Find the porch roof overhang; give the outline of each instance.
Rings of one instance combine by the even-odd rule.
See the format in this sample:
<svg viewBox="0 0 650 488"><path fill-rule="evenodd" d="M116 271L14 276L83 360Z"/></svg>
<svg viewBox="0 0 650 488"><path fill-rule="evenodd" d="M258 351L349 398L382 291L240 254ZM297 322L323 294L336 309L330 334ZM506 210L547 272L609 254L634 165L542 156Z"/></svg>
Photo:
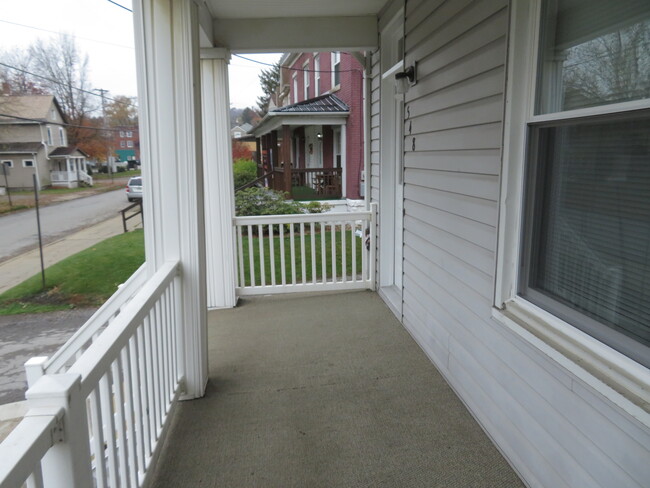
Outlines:
<svg viewBox="0 0 650 488"><path fill-rule="evenodd" d="M201 6L200 11L201 37L202 47L224 47L234 52L295 52L308 50L321 51L343 50L348 51L357 51L373 49L378 46L377 25L379 13L386 4L386 0L360 0L353 2L346 0L332 0L325 2L318 0L305 0L298 2L287 0L272 2L265 0L249 0L245 2L238 0L206 0Z"/></svg>
<svg viewBox="0 0 650 488"><path fill-rule="evenodd" d="M269 133L283 126L298 126L321 125L345 125L350 112L327 113L271 112L270 112L252 132L255 137L259 137Z"/></svg>
<svg viewBox="0 0 650 488"><path fill-rule="evenodd" d="M53 150L49 155L50 158L69 158L67 157L76 158L81 158L88 157L88 155L78 148L73 146L68 146L66 147L59 147Z"/></svg>

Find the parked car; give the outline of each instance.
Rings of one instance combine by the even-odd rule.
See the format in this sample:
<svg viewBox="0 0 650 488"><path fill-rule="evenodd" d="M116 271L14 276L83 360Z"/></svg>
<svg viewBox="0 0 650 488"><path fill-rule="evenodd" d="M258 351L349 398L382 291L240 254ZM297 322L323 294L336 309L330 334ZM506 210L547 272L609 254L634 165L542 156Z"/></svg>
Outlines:
<svg viewBox="0 0 650 488"><path fill-rule="evenodd" d="M133 202L135 200L142 200L142 177L140 176L130 178L127 184L126 189L127 198L129 202Z"/></svg>

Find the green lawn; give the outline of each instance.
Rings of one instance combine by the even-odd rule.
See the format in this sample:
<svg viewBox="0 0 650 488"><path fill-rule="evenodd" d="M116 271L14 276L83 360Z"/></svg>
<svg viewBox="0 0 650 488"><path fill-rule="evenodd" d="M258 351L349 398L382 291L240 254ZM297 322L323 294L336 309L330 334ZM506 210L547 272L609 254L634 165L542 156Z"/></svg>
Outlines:
<svg viewBox="0 0 650 488"><path fill-rule="evenodd" d="M131 170L119 172L112 173L113 178L119 178L137 176L141 176L141 170ZM96 180L110 179L111 175L107 173L100 173L96 172L91 176Z"/></svg>
<svg viewBox="0 0 650 488"><path fill-rule="evenodd" d="M315 241L316 247L315 257L317 280L322 278L322 241L323 233L317 232L313 235L305 234L305 272L307 282L311 282L313 277L311 247L312 237ZM362 272L362 239L354 236L355 246L351 245L351 234L348 229L345 234L346 244L346 275L349 280L352 274L352 251L356 252L356 275ZM291 268L291 239L288 231L284 231L285 278L287 283L291 283L292 279ZM282 269L280 239L276 231L273 241L276 284L282 283L281 273ZM249 239L245 234L242 238L245 283L248 287L251 283L250 270L250 262ZM268 236L263 236L263 248L264 266L267 286L271 283L271 271L270 244ZM296 282L302 282L302 266L301 243L299 232L296 232L294 238L296 269ZM332 234L328 226L325 238L326 278L332 278L332 264L330 260L332 240ZM253 237L253 255L256 285L260 286L260 264L259 237ZM342 233L338 230L335 234L335 241L336 255L340 257L342 246ZM337 279L341 280L343 263L339 257L335 266ZM239 263L237 263L237 273L240 273Z"/></svg>
<svg viewBox="0 0 650 488"><path fill-rule="evenodd" d="M144 235L141 229L110 238L92 247L70 257L46 269L46 291L42 290L41 277L40 273L0 295L0 315L43 312L83 306L99 306L104 302L117 290L117 286L128 279L144 261Z"/></svg>

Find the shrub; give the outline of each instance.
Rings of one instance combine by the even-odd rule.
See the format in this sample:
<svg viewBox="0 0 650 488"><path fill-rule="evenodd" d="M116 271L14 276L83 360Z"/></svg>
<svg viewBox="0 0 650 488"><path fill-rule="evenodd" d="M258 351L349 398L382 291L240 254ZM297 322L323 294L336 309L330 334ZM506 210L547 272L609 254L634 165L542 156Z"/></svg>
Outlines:
<svg viewBox="0 0 650 488"><path fill-rule="evenodd" d="M321 213L330 207L317 202L310 202L305 204L298 202L289 201L285 200L284 193L266 188L251 187L237 192L235 198L235 208L237 216L279 215L307 213Z"/></svg>
<svg viewBox="0 0 650 488"><path fill-rule="evenodd" d="M234 182L234 188L236 189L249 183L257 178L257 164L253 161L244 159L236 160L233 166Z"/></svg>

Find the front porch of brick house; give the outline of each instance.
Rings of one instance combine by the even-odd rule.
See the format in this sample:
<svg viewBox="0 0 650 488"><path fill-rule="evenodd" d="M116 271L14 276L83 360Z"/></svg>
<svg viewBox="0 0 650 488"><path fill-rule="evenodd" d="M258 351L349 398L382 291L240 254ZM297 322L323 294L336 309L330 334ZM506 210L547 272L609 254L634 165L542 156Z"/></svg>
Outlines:
<svg viewBox="0 0 650 488"><path fill-rule="evenodd" d="M290 295L241 299L236 309L212 311L209 316L209 381L204 398L179 403L153 481L153 487L342 487L365 486L402 487L523 487L517 476L416 343L375 293L363 291L306 296Z"/></svg>

